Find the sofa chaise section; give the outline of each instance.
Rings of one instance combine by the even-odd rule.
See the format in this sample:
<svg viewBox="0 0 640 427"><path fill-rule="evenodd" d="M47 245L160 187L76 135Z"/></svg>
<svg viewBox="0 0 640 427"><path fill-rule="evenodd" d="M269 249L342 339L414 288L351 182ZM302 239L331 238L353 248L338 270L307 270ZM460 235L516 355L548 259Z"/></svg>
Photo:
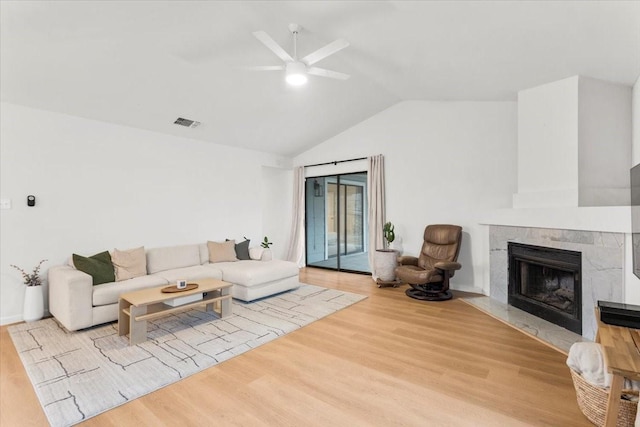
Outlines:
<svg viewBox="0 0 640 427"><path fill-rule="evenodd" d="M233 283L232 294L234 298L247 302L299 287L298 277L299 273L299 267L293 262L279 260L261 261L256 261L244 260L242 261L217 263L215 264L222 272L224 281Z"/></svg>

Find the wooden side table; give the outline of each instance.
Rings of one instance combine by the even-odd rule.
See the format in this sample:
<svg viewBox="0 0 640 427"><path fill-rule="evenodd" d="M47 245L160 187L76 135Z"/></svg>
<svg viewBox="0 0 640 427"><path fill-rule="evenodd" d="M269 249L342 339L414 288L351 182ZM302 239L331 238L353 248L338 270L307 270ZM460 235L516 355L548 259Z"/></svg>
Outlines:
<svg viewBox="0 0 640 427"><path fill-rule="evenodd" d="M596 307L596 316L598 327L596 341L602 345L605 363L613 377L608 399L605 423L605 427L615 427L617 422L621 391L623 387L624 378L635 380L640 380L640 330L619 326L611 325L604 323L600 320L600 310Z"/></svg>

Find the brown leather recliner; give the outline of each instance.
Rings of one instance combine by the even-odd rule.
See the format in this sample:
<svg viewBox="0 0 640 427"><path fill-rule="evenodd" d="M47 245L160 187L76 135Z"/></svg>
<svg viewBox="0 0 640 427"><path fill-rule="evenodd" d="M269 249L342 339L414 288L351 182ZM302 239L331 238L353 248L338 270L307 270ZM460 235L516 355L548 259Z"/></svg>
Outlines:
<svg viewBox="0 0 640 427"><path fill-rule="evenodd" d="M424 242L419 257L403 256L398 258L400 265L395 271L398 278L412 287L405 292L409 297L421 300L438 301L448 300L452 298L452 294L449 288L449 280L461 266L457 261L461 243L462 227L455 225L438 224L426 226L424 233Z"/></svg>

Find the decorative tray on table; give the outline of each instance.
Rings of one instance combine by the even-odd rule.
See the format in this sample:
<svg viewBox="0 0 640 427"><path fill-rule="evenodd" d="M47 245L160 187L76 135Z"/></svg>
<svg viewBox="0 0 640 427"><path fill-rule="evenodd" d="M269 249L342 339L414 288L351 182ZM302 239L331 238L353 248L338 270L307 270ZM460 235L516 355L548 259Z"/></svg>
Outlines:
<svg viewBox="0 0 640 427"><path fill-rule="evenodd" d="M186 287L186 288L181 289L177 288L177 285L168 286L161 289L161 292L166 293L171 293L182 292L195 289L199 287L197 283L188 283Z"/></svg>

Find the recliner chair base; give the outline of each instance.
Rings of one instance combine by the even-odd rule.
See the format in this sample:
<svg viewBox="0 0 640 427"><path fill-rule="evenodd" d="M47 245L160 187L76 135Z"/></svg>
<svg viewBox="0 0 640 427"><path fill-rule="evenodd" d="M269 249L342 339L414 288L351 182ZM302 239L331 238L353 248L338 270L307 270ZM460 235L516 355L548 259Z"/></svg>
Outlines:
<svg viewBox="0 0 640 427"><path fill-rule="evenodd" d="M406 295L414 299L429 301L443 301L450 300L453 296L452 291L448 290L440 292L428 291L422 290L417 287L413 287L405 291Z"/></svg>

